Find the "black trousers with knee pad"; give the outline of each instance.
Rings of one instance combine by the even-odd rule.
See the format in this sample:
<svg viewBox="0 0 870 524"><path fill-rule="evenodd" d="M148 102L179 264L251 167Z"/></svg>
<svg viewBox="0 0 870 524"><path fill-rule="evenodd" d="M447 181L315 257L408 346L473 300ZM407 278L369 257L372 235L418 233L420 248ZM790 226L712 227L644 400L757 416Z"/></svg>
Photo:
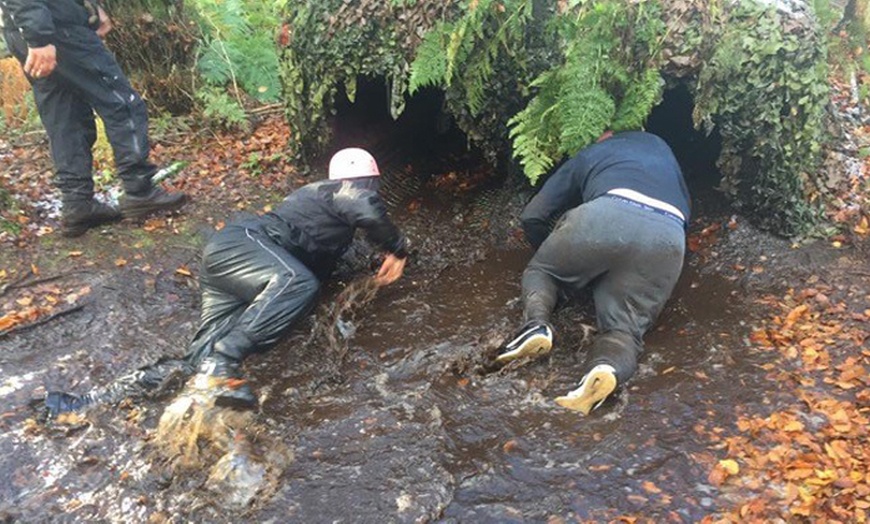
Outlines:
<svg viewBox="0 0 870 524"><path fill-rule="evenodd" d="M319 281L309 269L293 255L270 239L261 229L255 219L228 226L214 235L204 248L200 280L202 298L200 327L191 345L188 358L196 362L214 351L239 360L254 352L266 350L272 346L301 318L308 314L315 302L320 286Z"/></svg>

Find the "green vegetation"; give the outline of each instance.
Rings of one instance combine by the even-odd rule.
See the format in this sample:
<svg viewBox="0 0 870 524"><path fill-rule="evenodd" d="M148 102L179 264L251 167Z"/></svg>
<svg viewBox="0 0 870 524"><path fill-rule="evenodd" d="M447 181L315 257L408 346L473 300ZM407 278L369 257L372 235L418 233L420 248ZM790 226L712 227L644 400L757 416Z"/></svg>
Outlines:
<svg viewBox="0 0 870 524"><path fill-rule="evenodd" d="M720 162L723 179L722 186L737 204L755 213L762 223L787 235L802 233L818 218L819 208L812 198L824 139L825 107L829 100L828 75L824 42L814 27L787 31L780 14L771 8L751 2L740 2L728 13L727 24L723 24L718 44L699 78L696 99L696 123L710 130L717 126L724 141Z"/></svg>
<svg viewBox="0 0 870 524"><path fill-rule="evenodd" d="M151 104L174 114L194 112L206 123L228 128L246 128L250 106L282 99L294 138L295 153L305 163L331 140L327 119L341 93L353 101L358 78L384 78L388 88L390 113L397 118L409 97L426 88L443 90L445 111L494 164L513 156L534 184L560 161L596 139L606 129L640 129L665 88L684 84L695 97L695 123L699 128L720 133L724 144L719 162L724 188L735 204L754 214L765 226L789 235L806 232L817 219L822 191L817 168L824 145L829 66L845 82L857 75L857 96L868 100L867 1L849 0L844 18L841 2L812 0L816 18L776 11L777 4L761 0L632 0L389 0L275 0L262 3L254 0L105 0L106 7L117 22L109 43Z"/></svg>
<svg viewBox="0 0 870 524"><path fill-rule="evenodd" d="M636 10L626 12L622 2L601 2L584 6L575 13L558 20L559 42L564 47L564 57L559 64L540 75L532 84L538 91L526 107L509 121L515 156L522 162L526 176L534 183L564 157L572 155L593 142L607 129L618 131L640 129L654 106L660 101L664 84L656 66L665 27L658 4L639 4Z"/></svg>
<svg viewBox="0 0 870 524"><path fill-rule="evenodd" d="M261 102L270 102L278 100L281 86L278 76L278 61L274 37L279 21L268 3L236 0L217 2L213 0L197 0L198 13L203 25L204 38L197 66L203 78L213 85L224 86L230 83Z"/></svg>
<svg viewBox="0 0 870 524"><path fill-rule="evenodd" d="M489 91L497 62L521 73L522 83L513 88L525 92L527 84L535 94L524 108L507 121L515 155L520 161L528 178L534 183L564 157L591 143L607 129L622 130L640 128L662 93L663 81L654 65L665 28L658 3L639 4L638 9L626 9L624 2L610 1L579 3L577 8L551 17L546 28L534 20L534 1L497 2L481 0L454 22L441 22L427 33L412 63L409 90L412 95L423 86L435 86L456 90L473 117L481 114L487 99L497 94ZM554 65L531 79L537 68L529 67L529 56L511 51L530 47L527 42L540 49L555 49Z"/></svg>
<svg viewBox="0 0 870 524"><path fill-rule="evenodd" d="M116 28L110 35L110 45L124 68L152 105L175 114L181 114L196 110L210 123L223 127L243 127L248 124L244 109L247 105L278 101L281 90L275 35L279 24L274 3L251 0L195 0L188 2L169 0L136 0L129 2L108 0L106 4L111 16L116 20Z"/></svg>
<svg viewBox="0 0 870 524"><path fill-rule="evenodd" d="M823 144L828 93L825 37L813 22L777 11L768 1L708 2L573 0L557 3L532 0L464 0L436 4L426 0L389 2L328 0L286 3L283 14L292 37L283 45L281 62L287 112L303 161L329 141L325 117L332 112L336 95L343 84L351 97L358 76L381 76L391 85L391 108L395 117L407 97L425 88L439 88L445 92L445 107L472 142L493 160L510 151L533 183L563 159L596 139L604 130L640 129L667 85L686 84L696 97L695 124L709 131L716 128L724 139L720 164L725 189L736 204L756 215L765 226L789 235L806 232L818 217L816 170ZM414 33L407 27L409 19L416 22Z"/></svg>

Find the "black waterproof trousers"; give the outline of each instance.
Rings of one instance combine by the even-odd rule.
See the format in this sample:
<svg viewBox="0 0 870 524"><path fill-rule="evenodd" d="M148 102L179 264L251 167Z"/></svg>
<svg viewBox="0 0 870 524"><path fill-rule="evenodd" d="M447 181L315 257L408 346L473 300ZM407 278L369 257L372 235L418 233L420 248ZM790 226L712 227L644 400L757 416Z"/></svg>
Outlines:
<svg viewBox="0 0 870 524"><path fill-rule="evenodd" d="M582 374L600 363L615 367L618 383L625 383L637 370L637 358L643 349L642 338L664 307L681 273L685 246L685 233L682 225L672 218L608 197L600 197L567 212L563 218L537 251L524 273L522 282L524 311L527 320L548 320L555 308L560 286L570 290L580 290L588 284L592 284L599 334L588 353Z"/></svg>
<svg viewBox="0 0 870 524"><path fill-rule="evenodd" d="M188 360L196 365L202 358L214 351L239 360L254 352L268 349L284 335L292 325L310 311L316 299L320 284L312 272L301 262L285 249L271 240L262 230L256 218L230 225L213 236L204 249L200 279L202 299L200 327L191 345Z"/></svg>
<svg viewBox="0 0 870 524"><path fill-rule="evenodd" d="M60 189L64 202L90 201L93 196L92 168L93 164L92 147L96 139L94 112L98 113L105 125L107 137L112 147L118 176L122 181L125 192L130 195L146 194L151 188L151 178L157 169L149 160L148 123L145 103L129 83L114 58L94 31L84 26L57 27L53 40L57 50L57 68L46 78L28 78L33 88L37 108L49 138L51 151L56 170L56 185ZM23 65L27 56L27 45L19 32L7 27L4 34L10 50Z"/></svg>

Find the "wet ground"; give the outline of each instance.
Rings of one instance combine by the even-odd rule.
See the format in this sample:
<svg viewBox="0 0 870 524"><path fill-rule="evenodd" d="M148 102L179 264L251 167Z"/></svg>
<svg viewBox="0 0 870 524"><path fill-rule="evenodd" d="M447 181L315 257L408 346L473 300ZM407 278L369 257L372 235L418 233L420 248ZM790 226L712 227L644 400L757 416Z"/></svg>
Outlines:
<svg viewBox="0 0 870 524"><path fill-rule="evenodd" d="M791 243L762 233L722 206L722 197L709 191L696 191L687 265L675 293L647 340L640 370L626 388L587 418L560 408L551 399L576 387L584 349L582 323L594 324L591 305L582 298L557 312L557 342L552 355L508 370L494 370L486 357L521 322L519 277L531 254L516 233L516 216L528 194L480 177L480 161L441 155L433 165L417 166L388 141L369 144L384 172L385 193L393 215L412 240L412 256L403 278L342 321L344 354L318 336L322 314L298 326L280 346L246 361L246 371L260 398L260 409L246 417L216 412L209 420L223 431L223 448L187 468L167 452L166 435L156 430L167 406L186 409L169 395L97 408L84 416L45 426L34 421L29 402L47 389L84 392L165 356L182 355L197 323L196 257L203 240L190 233L203 210L195 207L157 234L126 223L93 233L73 246L85 252L81 259L60 255L72 245L44 240L32 255L62 289L89 288L82 308L32 329L0 337L0 476L0 521L147 522L545 522L606 521L630 514L659 522L692 522L733 506L735 491L710 485L707 477L718 458L708 436L730 428L739 412L770 413L794 394L768 379L764 367L775 355L753 349L748 336L770 309L758 300L836 268L842 258L863 256L821 245L793 249ZM326 306L370 265L364 246L320 298Z"/></svg>
<svg viewBox="0 0 870 524"><path fill-rule="evenodd" d="M208 481L208 470L173 470L152 439L158 418L171 398L144 400L97 410L69 425L40 426L28 422L27 402L42 388L84 391L167 354L180 354L196 326L197 294L192 280L168 270L156 275L133 268L68 274L93 289L86 308L38 328L0 340L3 381L0 396L8 410L0 424L0 471L9 481L0 485L0 519L15 521L237 521L243 518L276 522L493 522L605 520L624 514L641 514L659 521L692 522L728 504L728 496L706 483L712 457L698 427L723 425L738 407L763 411L775 407L778 396L760 367L768 356L754 352L746 341L760 308L752 302L763 291L776 288L828 261L824 253L800 270L796 265L805 254L738 221L734 229L723 228L722 238L690 255L682 280L655 330L649 334L640 372L617 397L586 418L559 408L551 399L576 387L583 352L581 322L595 323L587 302L562 309L556 317L557 341L553 355L503 373L489 368L483 355L520 323L519 280L530 254L505 231L501 248L489 241L484 189L461 197L445 194L416 200L399 195L394 207L417 247L405 277L348 320L354 329L343 362L310 336L314 320L298 328L284 344L247 362L247 371L261 398L261 407L246 430L254 441L283 449L293 459L253 481L259 493L235 498ZM171 268L188 261L191 253L174 251L162 263ZM322 301L327 304L343 286L340 282L326 289ZM742 273L732 268L741 265L762 267Z"/></svg>

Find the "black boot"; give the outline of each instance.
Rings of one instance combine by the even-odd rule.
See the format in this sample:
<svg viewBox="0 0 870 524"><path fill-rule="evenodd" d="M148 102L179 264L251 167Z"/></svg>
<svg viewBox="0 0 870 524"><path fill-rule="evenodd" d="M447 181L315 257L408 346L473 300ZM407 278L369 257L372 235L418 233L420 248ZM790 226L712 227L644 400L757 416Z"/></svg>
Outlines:
<svg viewBox="0 0 870 524"><path fill-rule="evenodd" d="M60 414L80 411L94 403L94 399L88 394L79 396L61 392L48 392L44 400L44 404L45 414L49 420L56 418Z"/></svg>
<svg viewBox="0 0 870 524"><path fill-rule="evenodd" d="M143 195L125 195L120 198L120 210L124 218L142 218L150 214L158 212L173 211L183 206L186 201L186 195L181 192L168 192L159 187L153 187L150 191Z"/></svg>
<svg viewBox="0 0 870 524"><path fill-rule="evenodd" d="M121 213L116 208L92 199L89 201L81 201L65 202L63 205L61 234L65 237L77 237L82 235L90 228L117 221L121 218Z"/></svg>
<svg viewBox="0 0 870 524"><path fill-rule="evenodd" d="M215 389L215 406L228 407L243 409L251 408L257 405L258 401L243 377L240 361L231 358L220 353L215 352L204 358L200 365L198 374L210 378L209 385Z"/></svg>

